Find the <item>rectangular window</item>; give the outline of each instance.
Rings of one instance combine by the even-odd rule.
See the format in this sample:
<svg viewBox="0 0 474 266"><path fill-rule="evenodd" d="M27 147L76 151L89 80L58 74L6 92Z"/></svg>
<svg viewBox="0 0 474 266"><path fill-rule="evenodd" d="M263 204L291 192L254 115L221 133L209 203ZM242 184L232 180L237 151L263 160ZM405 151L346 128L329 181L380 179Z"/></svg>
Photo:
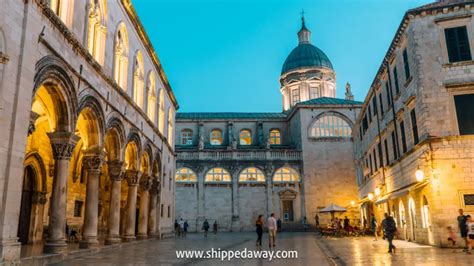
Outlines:
<svg viewBox="0 0 474 266"><path fill-rule="evenodd" d="M391 134L392 143L392 147L394 156L394 159L398 159L398 155L397 144L396 140L397 141L395 136L395 132L393 131Z"/></svg>
<svg viewBox="0 0 474 266"><path fill-rule="evenodd" d="M391 105L391 95L388 80L385 84L387 99L387 104L389 108Z"/></svg>
<svg viewBox="0 0 474 266"><path fill-rule="evenodd" d="M170 218L171 212L171 208L172 207L168 206L167 211L167 217Z"/></svg>
<svg viewBox="0 0 474 266"><path fill-rule="evenodd" d="M160 209L160 217L163 217L164 213L164 206L165 205L161 204Z"/></svg>
<svg viewBox="0 0 474 266"><path fill-rule="evenodd" d="M367 116L365 115L362 122L363 130L364 135L367 130L368 128L368 123Z"/></svg>
<svg viewBox="0 0 474 266"><path fill-rule="evenodd" d="M412 109L410 112L411 121L414 144L415 145L419 143L419 139L417 125L417 121L416 116L415 109Z"/></svg>
<svg viewBox="0 0 474 266"><path fill-rule="evenodd" d="M464 201L464 205L467 206L474 206L474 194L465 194L463 195Z"/></svg>
<svg viewBox="0 0 474 266"><path fill-rule="evenodd" d="M405 153L407 148L406 141L405 129L404 125L404 121L401 121L399 125L400 127L401 136L402 144L402 152Z"/></svg>
<svg viewBox="0 0 474 266"><path fill-rule="evenodd" d="M379 166L378 168L378 163L377 156L375 148L374 148L373 152L374 166L374 171L378 170Z"/></svg>
<svg viewBox="0 0 474 266"><path fill-rule="evenodd" d="M411 76L410 71L408 58L407 49L405 48L403 52L403 59L405 75L405 79L407 82Z"/></svg>
<svg viewBox="0 0 474 266"><path fill-rule="evenodd" d="M293 106L300 102L300 91L299 89L295 89L293 90L292 91L292 104Z"/></svg>
<svg viewBox="0 0 474 266"><path fill-rule="evenodd" d="M74 204L74 217L81 217L82 215L83 201L76 200Z"/></svg>
<svg viewBox="0 0 474 266"><path fill-rule="evenodd" d="M370 168L370 173L372 176L373 172L373 167L372 154L369 154L369 158Z"/></svg>
<svg viewBox="0 0 474 266"><path fill-rule="evenodd" d="M384 141L385 150L386 164L388 165L390 161L389 158L388 142L386 138Z"/></svg>
<svg viewBox="0 0 474 266"><path fill-rule="evenodd" d="M362 127L363 126L359 126L359 128L360 140L362 141L363 136Z"/></svg>
<svg viewBox="0 0 474 266"><path fill-rule="evenodd" d="M458 126L460 135L465 135L474 134L474 94L466 94L462 95L455 95L454 97Z"/></svg>
<svg viewBox="0 0 474 266"><path fill-rule="evenodd" d="M400 92L399 89L398 76L397 67L395 66L393 70L394 82L396 93L397 95Z"/></svg>
<svg viewBox="0 0 474 266"><path fill-rule="evenodd" d="M447 28L444 30L449 61L450 62L471 61L471 54L466 25L461 27Z"/></svg>
<svg viewBox="0 0 474 266"><path fill-rule="evenodd" d="M318 90L319 88L314 86L310 86L309 88L310 92L310 99L318 98L319 96Z"/></svg>
<svg viewBox="0 0 474 266"><path fill-rule="evenodd" d="M381 93L378 95L379 97L380 111L382 117L384 115L384 111L383 102L382 93Z"/></svg>
<svg viewBox="0 0 474 266"><path fill-rule="evenodd" d="M384 165L383 160L382 148L382 144L380 141L377 146L378 146L378 152L379 160L379 164L378 166L379 168L383 166Z"/></svg>
<svg viewBox="0 0 474 266"><path fill-rule="evenodd" d="M377 102L377 98L375 94L372 99L372 104L374 112L374 116L375 118L378 114L377 111L378 113Z"/></svg>
<svg viewBox="0 0 474 266"><path fill-rule="evenodd" d="M193 132L189 130L183 130L181 133L181 145L192 145L192 138Z"/></svg>
<svg viewBox="0 0 474 266"><path fill-rule="evenodd" d="M369 101L368 107L368 111L367 116L368 114L368 119L369 125L372 121L372 115L370 102Z"/></svg>

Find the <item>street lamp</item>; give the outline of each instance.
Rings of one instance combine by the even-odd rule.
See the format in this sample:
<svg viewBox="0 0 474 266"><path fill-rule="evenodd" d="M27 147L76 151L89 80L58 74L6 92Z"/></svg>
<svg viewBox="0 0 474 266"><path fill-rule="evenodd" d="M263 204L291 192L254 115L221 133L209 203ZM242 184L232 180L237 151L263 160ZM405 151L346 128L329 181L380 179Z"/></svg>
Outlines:
<svg viewBox="0 0 474 266"><path fill-rule="evenodd" d="M374 191L376 196L379 196L381 193L381 189L378 187L374 189L376 190Z"/></svg>
<svg viewBox="0 0 474 266"><path fill-rule="evenodd" d="M355 201L353 199L350 203L352 206L355 205Z"/></svg>
<svg viewBox="0 0 474 266"><path fill-rule="evenodd" d="M367 196L369 200L373 200L374 196L373 193L369 193Z"/></svg>
<svg viewBox="0 0 474 266"><path fill-rule="evenodd" d="M424 173L421 169L417 169L419 170L416 170L415 175L417 181L419 182L423 181L424 177Z"/></svg>

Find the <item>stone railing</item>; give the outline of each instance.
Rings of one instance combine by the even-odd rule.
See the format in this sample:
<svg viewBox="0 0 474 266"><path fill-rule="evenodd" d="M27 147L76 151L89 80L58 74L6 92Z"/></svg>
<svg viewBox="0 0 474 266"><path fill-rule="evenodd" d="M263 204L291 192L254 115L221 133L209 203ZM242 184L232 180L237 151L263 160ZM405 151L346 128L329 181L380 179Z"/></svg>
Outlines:
<svg viewBox="0 0 474 266"><path fill-rule="evenodd" d="M195 150L191 151L183 151L177 150L177 160L185 161L194 160L214 160L218 161L223 160L274 160L293 161L297 161L302 159L301 151L297 150L248 150L244 151L240 150L235 151L229 150L231 151L199 151Z"/></svg>

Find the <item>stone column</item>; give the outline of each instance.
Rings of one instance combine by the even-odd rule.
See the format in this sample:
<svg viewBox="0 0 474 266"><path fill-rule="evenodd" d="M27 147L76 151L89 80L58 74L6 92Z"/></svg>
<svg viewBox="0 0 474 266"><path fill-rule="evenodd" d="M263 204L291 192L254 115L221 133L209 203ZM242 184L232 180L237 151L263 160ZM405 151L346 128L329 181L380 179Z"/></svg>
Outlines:
<svg viewBox="0 0 474 266"><path fill-rule="evenodd" d="M86 199L85 208L85 214L82 235L82 239L80 243L80 248L90 248L99 244L97 239L98 227L98 214L99 192L99 183L101 168L104 159L99 147L95 152L87 152L83 158L83 168L87 175Z"/></svg>
<svg viewBox="0 0 474 266"><path fill-rule="evenodd" d="M152 182L152 184L150 190L149 210L148 225L148 236L151 237L155 237L158 235L156 230L157 226L157 206L158 202L157 201L160 188L160 182L157 181L159 177L155 177Z"/></svg>
<svg viewBox="0 0 474 266"><path fill-rule="evenodd" d="M238 174L239 174L237 166L231 166L229 170L232 177L232 220L231 231L234 232L239 232L241 228L240 224L239 211L239 184L238 180L239 178Z"/></svg>
<svg viewBox="0 0 474 266"><path fill-rule="evenodd" d="M49 253L63 253L67 247L65 235L66 222L67 190L67 185L70 161L74 148L79 138L71 132L52 132L54 133L47 133L51 143L53 155L55 160L54 174L52 188L52 194L50 200L50 213L48 231L48 236L45 242L44 248L44 252Z"/></svg>
<svg viewBox="0 0 474 266"><path fill-rule="evenodd" d="M148 225L149 203L149 192L151 185L151 181L149 176L145 175L141 177L140 184L140 205L139 212L138 231L137 238L140 239L144 239L148 238L147 232L148 230Z"/></svg>
<svg viewBox="0 0 474 266"><path fill-rule="evenodd" d="M196 172L198 180L198 191L197 195L198 215L196 222L196 227L198 232L199 230L200 226L203 222L205 219L205 213L204 206L205 208L204 199L204 178L203 167L199 165L196 169Z"/></svg>
<svg viewBox="0 0 474 266"><path fill-rule="evenodd" d="M124 169L124 163L118 160L108 161L108 170L109 176L111 180L110 199L110 203L108 221L108 233L105 242L106 245L116 244L121 242L120 235L120 211L121 189L121 182L123 177Z"/></svg>
<svg viewBox="0 0 474 266"><path fill-rule="evenodd" d="M123 237L123 241L132 241L136 239L135 235L136 215L137 188L139 181L139 171L135 170L127 170L126 175L128 186L128 192L126 210L126 224L125 233Z"/></svg>
<svg viewBox="0 0 474 266"><path fill-rule="evenodd" d="M266 184L267 184L266 190L267 210L267 215L269 215L274 211L273 208L273 182L272 177L274 168L273 165L269 164L268 163L265 167Z"/></svg>

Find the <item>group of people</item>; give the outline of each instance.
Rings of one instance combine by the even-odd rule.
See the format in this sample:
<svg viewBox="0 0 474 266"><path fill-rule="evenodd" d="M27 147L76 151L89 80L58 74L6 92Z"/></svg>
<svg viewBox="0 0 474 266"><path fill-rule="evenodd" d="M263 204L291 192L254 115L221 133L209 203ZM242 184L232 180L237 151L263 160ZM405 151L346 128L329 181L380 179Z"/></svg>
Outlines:
<svg viewBox="0 0 474 266"><path fill-rule="evenodd" d="M461 237L464 241L465 246L463 250L467 252L467 254L471 254L473 243L474 245L474 219L470 216L472 215L465 215L463 209L459 209L459 215L457 218L458 225ZM453 247L456 245L456 236L452 227L447 227L449 235L448 240L449 241L451 242Z"/></svg>
<svg viewBox="0 0 474 266"><path fill-rule="evenodd" d="M183 220L181 217L179 221L175 220L174 226L175 230L175 235L177 236L186 237L187 232L188 230L189 225L187 220Z"/></svg>
<svg viewBox="0 0 474 266"><path fill-rule="evenodd" d="M207 219L205 219L204 223L203 221L202 229L204 232L204 236L207 237L209 229L210 229L210 227L209 223ZM217 234L218 229L218 225L217 220L215 220L213 226L213 233L216 234Z"/></svg>
<svg viewBox="0 0 474 266"><path fill-rule="evenodd" d="M269 241L269 248L275 248L276 246L276 234L280 227L281 228L281 220L280 222L280 226L278 224L277 220L274 216L274 213L270 213L272 214L268 217L266 224L265 223L263 217L263 215L259 215L256 222L256 227L257 239L256 243L257 249L261 250L262 246L262 239L264 226L266 225L267 229L268 229Z"/></svg>

